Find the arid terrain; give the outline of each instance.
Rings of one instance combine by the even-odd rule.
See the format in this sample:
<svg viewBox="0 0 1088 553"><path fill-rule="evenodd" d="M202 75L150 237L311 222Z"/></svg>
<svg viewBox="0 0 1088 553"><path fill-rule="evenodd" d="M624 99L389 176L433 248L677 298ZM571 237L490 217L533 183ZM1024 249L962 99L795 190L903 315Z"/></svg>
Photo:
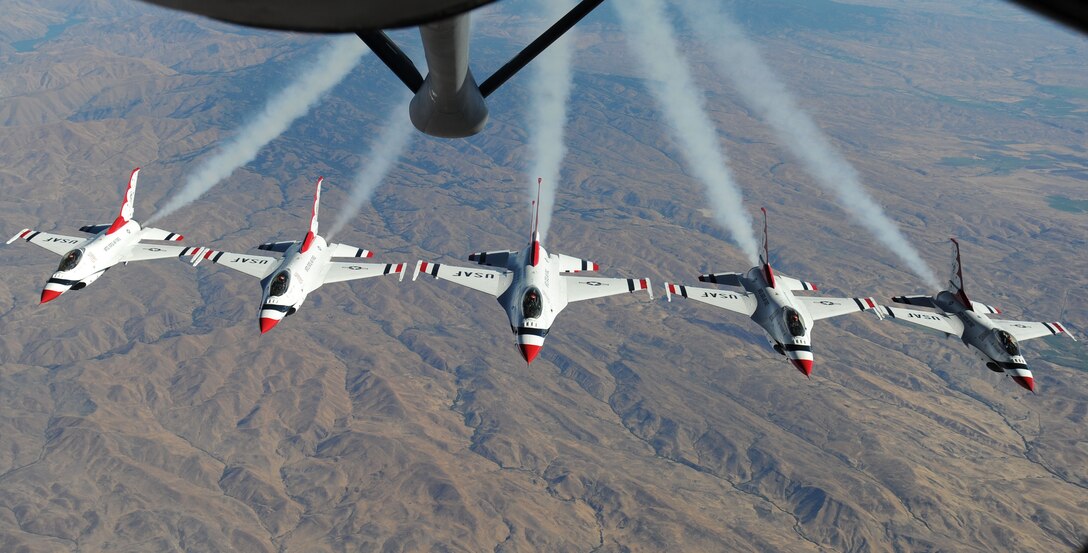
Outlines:
<svg viewBox="0 0 1088 553"><path fill-rule="evenodd" d="M21 240L0 251L0 552L533 552L784 551L917 552L1072 551L1088 537L1088 364L1082 344L1059 337L1026 343L1037 395L988 370L960 343L859 314L823 323L815 330L816 367L807 380L768 348L760 330L741 316L662 296L662 281L693 283L702 271L745 271L749 263L709 212L702 185L691 175L608 2L579 26L568 148L548 248L599 262L602 276L649 276L656 292L574 304L561 315L537 361L527 368L494 299L442 281L383 278L322 287L297 314L262 336L255 320L261 291L255 281L210 263L194 268L172 259L117 266L92 286L39 307L39 290L59 258ZM949 236L961 238L968 293L1016 318L1062 322L1083 335L1088 319L1088 39L993 0L942 2L776 0L730 4L767 58L941 278L947 273ZM5 239L25 227L66 234L114 218L129 170L142 166L135 218L147 219L192 169L315 54L323 37L243 29L126 0L7 0L0 23L0 218ZM484 133L461 141L416 135L394 170L337 241L375 250L377 262L464 262L469 252L521 247L529 225L528 76L522 74L490 98L492 119ZM401 84L371 55L330 96L224 183L156 225L186 234L186 242L242 252L264 241L302 238L313 180L325 175L323 221L331 221L390 111L407 113ZM932 291L848 217L737 96L686 31L681 35L751 213L769 207L772 260L782 273L815 282L828 294L889 297ZM516 0L485 8L475 25L474 71L486 76L543 28Z"/></svg>

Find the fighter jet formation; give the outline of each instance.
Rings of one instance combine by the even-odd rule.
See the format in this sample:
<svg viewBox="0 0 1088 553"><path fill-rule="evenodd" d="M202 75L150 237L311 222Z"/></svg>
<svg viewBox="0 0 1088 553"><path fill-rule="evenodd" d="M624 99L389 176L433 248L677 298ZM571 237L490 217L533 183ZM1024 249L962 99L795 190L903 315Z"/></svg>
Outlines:
<svg viewBox="0 0 1088 553"><path fill-rule="evenodd" d="M818 291L816 285L775 272L770 261L767 212L763 207L763 246L758 265L744 273L724 272L699 275L699 281L744 289L737 291L664 283L668 301L675 295L746 315L765 331L771 348L808 377L813 369L812 331L815 321L868 310L879 318L907 323L961 339L993 371L1007 374L1024 389L1035 392L1034 379L1017 342L1061 333L1076 339L1061 322L1033 322L990 319L1001 310L969 299L964 291L959 242L952 238L952 266L948 289L931 296L918 295L894 297L893 302L938 310L934 312L879 305L872 297L834 297L798 295L794 292ZM20 238L62 256L61 264L47 281L40 296L43 304L70 290L81 290L116 264L175 256L195 266L205 259L261 280L262 299L257 318L262 335L299 309L309 294L324 284L389 275L404 277L405 263L361 263L333 258L372 258L371 250L327 241L318 232L318 215L323 177L316 182L309 230L302 240L267 242L256 247L261 250L282 253L282 257L243 254L197 246L157 245L143 241L181 241L182 235L155 228L145 228L132 219L134 195L140 168L130 174L120 212L112 223L83 226L80 230L93 236L85 239L24 229L7 241L8 245ZM581 274L600 270L597 263L581 258L550 253L544 248L539 231L539 193L543 182L539 181L527 246L523 249L474 252L467 259L490 268L457 266L420 260L416 265L412 281L422 273L492 295L505 311L521 357L529 364L537 357L558 316L570 303L645 290L652 297L652 286L649 278L606 278Z"/></svg>

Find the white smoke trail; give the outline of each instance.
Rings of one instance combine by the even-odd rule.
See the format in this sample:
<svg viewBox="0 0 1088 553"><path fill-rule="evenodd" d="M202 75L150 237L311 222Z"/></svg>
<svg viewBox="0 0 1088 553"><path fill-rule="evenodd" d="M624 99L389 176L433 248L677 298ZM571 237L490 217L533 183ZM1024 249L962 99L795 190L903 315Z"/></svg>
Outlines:
<svg viewBox="0 0 1088 553"><path fill-rule="evenodd" d="M752 231L752 222L742 205L742 194L732 175L715 129L710 122L705 110L705 99L696 88L686 61L680 56L677 44L661 3L655 0L622 0L612 3L620 17L630 48L638 55L650 74L650 88L670 123L675 140L680 143L682 152L689 167L706 188L707 196L718 223L730 232L734 241L748 257L753 266L758 263L757 243Z"/></svg>
<svg viewBox="0 0 1088 553"><path fill-rule="evenodd" d="M260 149L287 130L294 121L304 115L353 69L369 51L360 39L352 35L330 39L315 61L306 64L306 68L291 82L281 90L269 97L261 112L242 125L231 138L217 148L216 152L187 176L184 186L147 221L153 222L190 204L240 167L255 159Z"/></svg>
<svg viewBox="0 0 1088 553"><path fill-rule="evenodd" d="M337 217L327 234L329 241L341 231L360 210L383 180L408 145L411 137L413 128L409 119L399 110L394 110L383 132L375 136L371 146L371 157L354 177L347 201L340 209ZM397 104L405 104L406 99Z"/></svg>
<svg viewBox="0 0 1088 553"><path fill-rule="evenodd" d="M530 125L530 144L533 155L533 162L529 181L533 183L531 193L535 198L537 177L543 178L544 185L541 189L539 231L542 239L546 239L555 202L562 161L566 153L564 133L568 115L567 110L572 82L571 62L572 54L571 42L573 29L559 39L535 60L533 67ZM574 6L570 0L538 0L538 4L542 4L547 21L556 22Z"/></svg>
<svg viewBox="0 0 1088 553"><path fill-rule="evenodd" d="M770 125L779 139L801 162L803 166L823 188L835 194L842 208L856 221L875 236L877 240L895 254L918 276L934 289L940 289L937 278L910 242L863 186L856 170L835 148L813 120L800 106L764 60L756 47L740 27L723 11L719 2L707 0L682 0L679 5L686 21L713 56L720 72L728 78L746 103Z"/></svg>

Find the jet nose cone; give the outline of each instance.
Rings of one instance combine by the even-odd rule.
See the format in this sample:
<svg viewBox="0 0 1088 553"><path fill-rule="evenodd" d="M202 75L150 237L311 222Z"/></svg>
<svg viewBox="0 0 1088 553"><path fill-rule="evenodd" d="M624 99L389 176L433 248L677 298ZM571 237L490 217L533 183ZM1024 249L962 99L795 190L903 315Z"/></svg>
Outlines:
<svg viewBox="0 0 1088 553"><path fill-rule="evenodd" d="M1022 387L1034 393L1034 381L1033 377L1029 376L1016 376L1012 376L1014 381Z"/></svg>
<svg viewBox="0 0 1088 553"><path fill-rule="evenodd" d="M531 364L538 354L542 346L532 344L522 343L518 345L524 359Z"/></svg>
<svg viewBox="0 0 1088 553"><path fill-rule="evenodd" d="M271 318L261 317L259 320L261 332L263 334L267 332L277 325L280 320Z"/></svg>
<svg viewBox="0 0 1088 553"><path fill-rule="evenodd" d="M806 376L810 376L812 369L813 365L813 361L809 359L790 359L790 361L800 372Z"/></svg>
<svg viewBox="0 0 1088 553"><path fill-rule="evenodd" d="M62 292L54 290L47 289L43 289L41 295L40 304L43 304L53 300L60 296Z"/></svg>

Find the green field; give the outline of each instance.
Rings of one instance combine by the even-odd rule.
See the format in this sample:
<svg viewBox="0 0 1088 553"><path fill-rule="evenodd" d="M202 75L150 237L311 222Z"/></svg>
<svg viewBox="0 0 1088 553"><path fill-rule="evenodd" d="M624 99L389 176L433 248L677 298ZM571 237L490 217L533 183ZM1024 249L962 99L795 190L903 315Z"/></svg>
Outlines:
<svg viewBox="0 0 1088 553"><path fill-rule="evenodd" d="M1088 212L1088 200L1077 200L1058 195L1052 195L1047 197L1049 206L1055 209L1071 213L1084 213Z"/></svg>

